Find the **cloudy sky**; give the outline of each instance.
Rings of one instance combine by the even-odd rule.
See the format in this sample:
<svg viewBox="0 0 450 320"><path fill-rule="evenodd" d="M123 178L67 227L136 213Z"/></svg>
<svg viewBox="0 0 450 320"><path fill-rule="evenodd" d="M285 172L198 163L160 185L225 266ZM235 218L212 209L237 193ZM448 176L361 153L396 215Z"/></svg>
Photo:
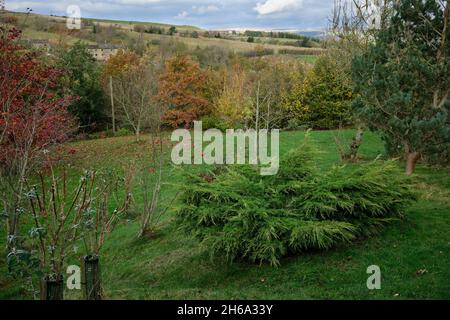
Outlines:
<svg viewBox="0 0 450 320"><path fill-rule="evenodd" d="M56 0L36 0L32 1L6 0L7 10L24 11L29 7L36 13L65 15L69 5L79 5L83 17L156 22L175 24L188 24L210 29L233 28L284 29L307 30L325 29L332 8L333 0L187 0Z"/></svg>

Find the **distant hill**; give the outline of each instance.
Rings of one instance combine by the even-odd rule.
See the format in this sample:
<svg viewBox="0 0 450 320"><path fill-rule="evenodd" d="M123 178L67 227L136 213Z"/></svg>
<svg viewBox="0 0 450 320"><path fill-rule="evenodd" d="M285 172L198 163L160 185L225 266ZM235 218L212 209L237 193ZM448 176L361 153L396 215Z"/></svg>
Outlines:
<svg viewBox="0 0 450 320"><path fill-rule="evenodd" d="M125 28L129 25L131 29L136 25L140 25L148 27L170 28L171 26L175 26L178 30L183 31L183 30L190 31L199 31L202 29L195 26L185 25L168 24L152 22L133 21L115 20L95 18L82 18L82 20L87 22L94 23L106 24L115 25ZM13 12L7 11L7 14L16 16L21 20L25 20L27 16L31 18L36 17L46 18L50 20L52 19L61 21L66 19L66 16L48 15L37 14L33 13L29 14L21 12Z"/></svg>
<svg viewBox="0 0 450 320"><path fill-rule="evenodd" d="M320 39L324 37L325 36L325 32L323 31L298 31L294 33L305 36L312 38Z"/></svg>
<svg viewBox="0 0 450 320"><path fill-rule="evenodd" d="M93 23L105 23L121 25L132 25L130 26L139 25L149 27L170 28L171 26L175 26L178 30L183 31L183 30L188 31L198 31L203 30L200 28L195 26L185 25L168 24L151 22L135 21L113 20L106 19L90 18L83 18L83 20L92 22Z"/></svg>
<svg viewBox="0 0 450 320"><path fill-rule="evenodd" d="M251 37L239 33L212 31L205 30L194 26L184 25L174 25L150 22L126 21L92 18L82 19L82 28L78 30L68 30L66 24L66 17L62 16L32 14L10 12L6 14L16 18L15 25L23 31L23 40L47 40L53 44L66 44L70 45L80 40L88 44L105 44L120 45L131 48L136 48L144 46L156 46L168 41L177 41L192 49L211 47L216 47L249 55L255 54L255 50L261 51L261 47L271 54L278 54L298 56L303 55L317 55L321 53L320 43L316 41L311 41L306 45L299 45L299 39L273 37L266 35ZM172 26L176 26L176 32L171 32Z"/></svg>

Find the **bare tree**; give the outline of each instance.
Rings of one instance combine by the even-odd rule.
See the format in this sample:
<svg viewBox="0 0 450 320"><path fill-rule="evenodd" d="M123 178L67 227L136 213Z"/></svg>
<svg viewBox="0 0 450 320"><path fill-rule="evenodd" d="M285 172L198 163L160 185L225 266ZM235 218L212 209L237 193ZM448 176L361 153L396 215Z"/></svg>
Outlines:
<svg viewBox="0 0 450 320"><path fill-rule="evenodd" d="M374 40L374 36L378 29L383 28L388 24L393 12L394 3L398 0L335 0L329 28L328 32L329 36L326 44L328 48L326 54L330 57L329 61L333 61L336 65L334 70L340 70L335 75L341 83L346 83L351 87L352 81L351 70L352 62L354 57L363 53ZM340 135L336 135L335 139L341 154L341 159L355 161L358 159L358 151L363 141L364 129L364 124L358 119L354 119L357 129L355 136L348 147L344 147Z"/></svg>
<svg viewBox="0 0 450 320"><path fill-rule="evenodd" d="M141 223L138 236L141 237L154 235L158 221L167 210L160 207L162 185L163 183L165 146L162 129L163 123L164 107L158 98L159 84L159 76L163 66L163 59L159 60L154 60L153 64L145 62L151 59L146 55L139 65L128 70L114 79L114 100L118 108L117 115L121 121L126 123L133 128L139 142L142 129L149 133L149 157L144 157L145 162L142 166L141 179L139 185L142 191L143 197L143 206L141 209Z"/></svg>
<svg viewBox="0 0 450 320"><path fill-rule="evenodd" d="M172 205L179 193L166 200L167 204L164 208L161 204L163 181L166 166L165 157L168 153L168 143L166 143L163 131L163 119L164 109L162 105L154 104L149 119L147 130L149 131L150 135L149 147L150 157L142 167L142 173L140 186L143 193L143 206L141 216L141 223L138 236L140 238L145 236L150 237L154 236L156 232L161 219Z"/></svg>
<svg viewBox="0 0 450 320"><path fill-rule="evenodd" d="M148 121L148 129L150 133L149 149L150 153L150 160L148 165L144 165L142 174L141 187L143 191L143 199L144 201L142 214L141 225L139 233L139 237L154 233L156 224L164 211L159 208L163 174L165 148L162 131L163 117L163 109L159 104L155 104L151 111Z"/></svg>
<svg viewBox="0 0 450 320"><path fill-rule="evenodd" d="M151 160L149 164L143 166L141 182L141 186L143 193L143 205L141 217L141 224L138 236L141 237L154 235L156 231L156 227L160 219L166 210L162 209L160 206L162 183L164 164L164 143L162 139L161 129L157 129L151 133L150 149L151 155Z"/></svg>
<svg viewBox="0 0 450 320"><path fill-rule="evenodd" d="M369 31L385 27L391 17L394 4L399 0L335 0L332 15L330 22L329 32L334 36L341 38L351 35L358 35L362 39L366 39Z"/></svg>
<svg viewBox="0 0 450 320"><path fill-rule="evenodd" d="M158 104L156 98L158 90L158 76L153 65L142 63L138 66L132 68L114 79L113 88L114 86L114 101L119 109L117 116L124 122L133 128L137 139L139 142L141 132L145 127L149 126L152 120L152 114L157 108L154 107Z"/></svg>
<svg viewBox="0 0 450 320"><path fill-rule="evenodd" d="M365 51L370 43L374 40L374 36L377 30L385 27L389 22L389 20L393 13L394 3L398 0L335 0L328 30L328 40L326 44L329 49L327 53L332 55L335 61L341 65L339 67L349 74L351 71L351 63L354 57Z"/></svg>

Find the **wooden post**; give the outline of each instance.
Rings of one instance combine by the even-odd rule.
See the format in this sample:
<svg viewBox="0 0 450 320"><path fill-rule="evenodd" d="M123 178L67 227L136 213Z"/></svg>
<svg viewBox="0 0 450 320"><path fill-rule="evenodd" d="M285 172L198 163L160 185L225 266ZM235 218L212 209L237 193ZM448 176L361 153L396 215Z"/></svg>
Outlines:
<svg viewBox="0 0 450 320"><path fill-rule="evenodd" d="M100 271L99 258L98 256L90 255L82 258L82 269L81 267L82 275L82 289L85 300L102 300L102 293Z"/></svg>
<svg viewBox="0 0 450 320"><path fill-rule="evenodd" d="M114 101L113 86L113 79L111 75L110 77L110 87L111 103L112 121L112 128L114 135L116 132L115 113Z"/></svg>
<svg viewBox="0 0 450 320"><path fill-rule="evenodd" d="M260 163L259 154L259 128L260 108L260 81L258 81L257 89L256 113L256 121L255 125L256 133L256 142L255 140L256 145L257 159L258 164Z"/></svg>
<svg viewBox="0 0 450 320"><path fill-rule="evenodd" d="M40 292L41 296L41 300L49 300L47 301L56 300L63 300L64 284L64 280L62 275L57 275L56 279L52 279L47 275L41 279L41 288Z"/></svg>

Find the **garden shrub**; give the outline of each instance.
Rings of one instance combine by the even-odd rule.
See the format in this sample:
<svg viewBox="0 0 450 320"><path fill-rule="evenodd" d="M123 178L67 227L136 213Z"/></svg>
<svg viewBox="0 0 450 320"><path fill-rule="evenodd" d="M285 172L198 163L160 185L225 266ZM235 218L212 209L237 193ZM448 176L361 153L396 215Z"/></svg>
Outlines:
<svg viewBox="0 0 450 320"><path fill-rule="evenodd" d="M205 116L201 118L203 130L216 129L223 131L225 131L227 130L227 126L225 122L214 116Z"/></svg>
<svg viewBox="0 0 450 320"><path fill-rule="evenodd" d="M122 128L118 129L115 133L114 136L118 137L122 137L129 136L133 135L133 132L127 128Z"/></svg>
<svg viewBox="0 0 450 320"><path fill-rule="evenodd" d="M198 175L190 175L177 216L178 223L182 229L198 238L212 256L225 256L229 261L240 260L261 263L269 263L274 266L279 265L282 257L299 253L309 250L325 250L343 243L347 243L359 237L372 235L388 222L402 218L406 206L416 199L410 188L408 180L399 172L395 163L378 161L362 165L356 169L349 167L336 167L325 173L315 167L316 151L307 143L282 158L278 175L270 177L260 176L257 168L250 166L221 167Z"/></svg>
<svg viewBox="0 0 450 320"><path fill-rule="evenodd" d="M310 126L307 124L306 124L299 119L295 118L291 118L290 120L289 118L287 125L285 129L287 131L304 131L308 130Z"/></svg>

